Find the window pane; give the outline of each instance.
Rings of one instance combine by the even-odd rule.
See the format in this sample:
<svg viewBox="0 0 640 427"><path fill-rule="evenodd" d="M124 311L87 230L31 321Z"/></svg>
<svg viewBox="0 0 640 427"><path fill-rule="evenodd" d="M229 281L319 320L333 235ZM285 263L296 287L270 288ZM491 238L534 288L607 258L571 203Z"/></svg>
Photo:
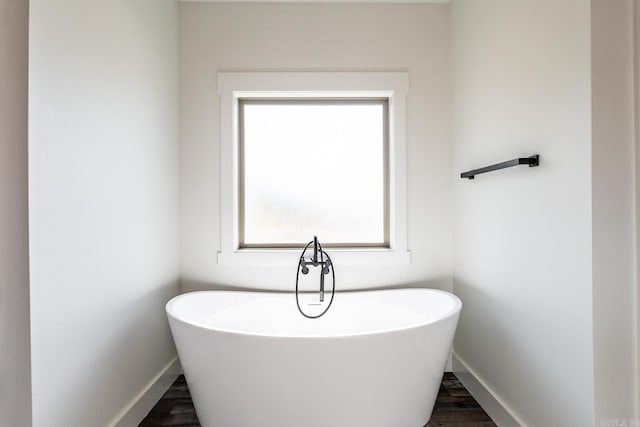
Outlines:
<svg viewBox="0 0 640 427"><path fill-rule="evenodd" d="M299 245L307 242L316 234L323 244L386 245L386 136L386 100L370 101L250 101L241 102L242 113L241 152L243 159L241 183L241 217L241 244L246 247L253 245Z"/></svg>

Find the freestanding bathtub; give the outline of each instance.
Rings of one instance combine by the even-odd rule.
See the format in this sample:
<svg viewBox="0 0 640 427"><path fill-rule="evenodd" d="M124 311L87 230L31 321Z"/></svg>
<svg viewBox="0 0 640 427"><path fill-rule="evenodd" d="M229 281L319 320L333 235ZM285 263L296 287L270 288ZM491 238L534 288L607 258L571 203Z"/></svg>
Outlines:
<svg viewBox="0 0 640 427"><path fill-rule="evenodd" d="M203 427L423 427L430 418L454 335L461 308L460 299L446 292L427 289L395 289L389 290L336 293L333 304L327 313L319 319L307 319L298 313L294 294L229 291L210 291L186 293L170 300L166 306L171 329L198 417Z"/></svg>

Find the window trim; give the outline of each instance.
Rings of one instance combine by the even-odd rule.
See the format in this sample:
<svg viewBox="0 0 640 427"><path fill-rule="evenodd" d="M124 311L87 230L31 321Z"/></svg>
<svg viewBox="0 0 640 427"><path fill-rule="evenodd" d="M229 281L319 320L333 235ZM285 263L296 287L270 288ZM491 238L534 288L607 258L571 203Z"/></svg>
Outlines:
<svg viewBox="0 0 640 427"><path fill-rule="evenodd" d="M410 262L410 253L407 249L407 184L406 137L406 95L409 89L409 72L293 72L217 72L217 85L220 98L220 177L221 181L220 196L220 249L217 260L219 264L242 266L272 265L289 265L299 257L299 248L240 248L238 232L238 150L238 99L243 98L267 98L276 94L293 98L317 97L321 98L380 97L389 98L389 171L389 247L333 248L331 254L335 263L343 265L394 264L406 264Z"/></svg>
<svg viewBox="0 0 640 427"><path fill-rule="evenodd" d="M352 249L363 248L390 248L390 218L389 213L390 209L389 202L390 185L389 178L389 98L377 96L341 97L284 97L271 96L267 97L237 97L237 157L236 161L238 166L238 186L237 190L238 198L238 249L302 249L306 243L245 243L245 173L244 116L244 106L260 104L267 105L382 105L383 119L382 137L383 179L383 186L382 211L383 219L382 242L376 243L348 242L323 242L323 248L348 248Z"/></svg>

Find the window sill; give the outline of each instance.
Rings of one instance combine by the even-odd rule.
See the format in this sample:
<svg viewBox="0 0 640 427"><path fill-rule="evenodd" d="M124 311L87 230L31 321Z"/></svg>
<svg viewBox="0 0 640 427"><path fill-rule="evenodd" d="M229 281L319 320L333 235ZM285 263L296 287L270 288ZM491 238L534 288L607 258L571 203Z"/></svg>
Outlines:
<svg viewBox="0 0 640 427"><path fill-rule="evenodd" d="M232 266L293 266L297 265L301 253L300 249L244 249L240 250L218 253L218 264ZM364 249L330 249L327 251L333 262L337 266L383 265L405 265L410 263L410 251L402 251L390 249L362 248Z"/></svg>

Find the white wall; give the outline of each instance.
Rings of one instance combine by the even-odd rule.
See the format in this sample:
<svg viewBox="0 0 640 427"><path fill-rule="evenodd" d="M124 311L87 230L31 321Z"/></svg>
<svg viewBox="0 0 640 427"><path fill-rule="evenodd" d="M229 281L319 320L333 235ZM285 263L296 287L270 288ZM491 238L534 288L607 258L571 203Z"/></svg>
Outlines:
<svg viewBox="0 0 640 427"><path fill-rule="evenodd" d="M217 254L220 248L220 103L216 86L216 71L317 70L347 71L408 70L410 74L410 89L407 100L408 200L408 246L411 253L412 264L389 267L368 266L364 267L336 265L338 289L401 284L420 284L449 289L451 280L451 197L449 129L449 49L448 5L404 4L180 3L181 152L182 290L228 286L293 290L296 265L244 269L216 264Z"/></svg>
<svg viewBox="0 0 640 427"><path fill-rule="evenodd" d="M517 157L541 154L541 165L537 168L520 167L478 176L473 182L454 178L455 221L454 289L464 304L454 346L455 354L511 412L516 420L529 426L594 425L594 400L592 259L590 6L584 0L482 0L455 0L451 3L453 82L454 173Z"/></svg>
<svg viewBox="0 0 640 427"><path fill-rule="evenodd" d="M596 421L636 418L637 391L635 387L637 379L635 329L636 316L635 239L635 182L634 59L633 0L591 0L592 84L592 127L593 291L595 401Z"/></svg>
<svg viewBox="0 0 640 427"><path fill-rule="evenodd" d="M29 0L0 0L0 426L31 426L30 348L29 329L29 281L28 240L27 118L28 20Z"/></svg>
<svg viewBox="0 0 640 427"><path fill-rule="evenodd" d="M178 121L177 4L170 0L32 0L30 10L29 135L30 246L33 425L50 427L101 426L114 422L174 358L175 354L164 311L164 303L178 291Z"/></svg>

